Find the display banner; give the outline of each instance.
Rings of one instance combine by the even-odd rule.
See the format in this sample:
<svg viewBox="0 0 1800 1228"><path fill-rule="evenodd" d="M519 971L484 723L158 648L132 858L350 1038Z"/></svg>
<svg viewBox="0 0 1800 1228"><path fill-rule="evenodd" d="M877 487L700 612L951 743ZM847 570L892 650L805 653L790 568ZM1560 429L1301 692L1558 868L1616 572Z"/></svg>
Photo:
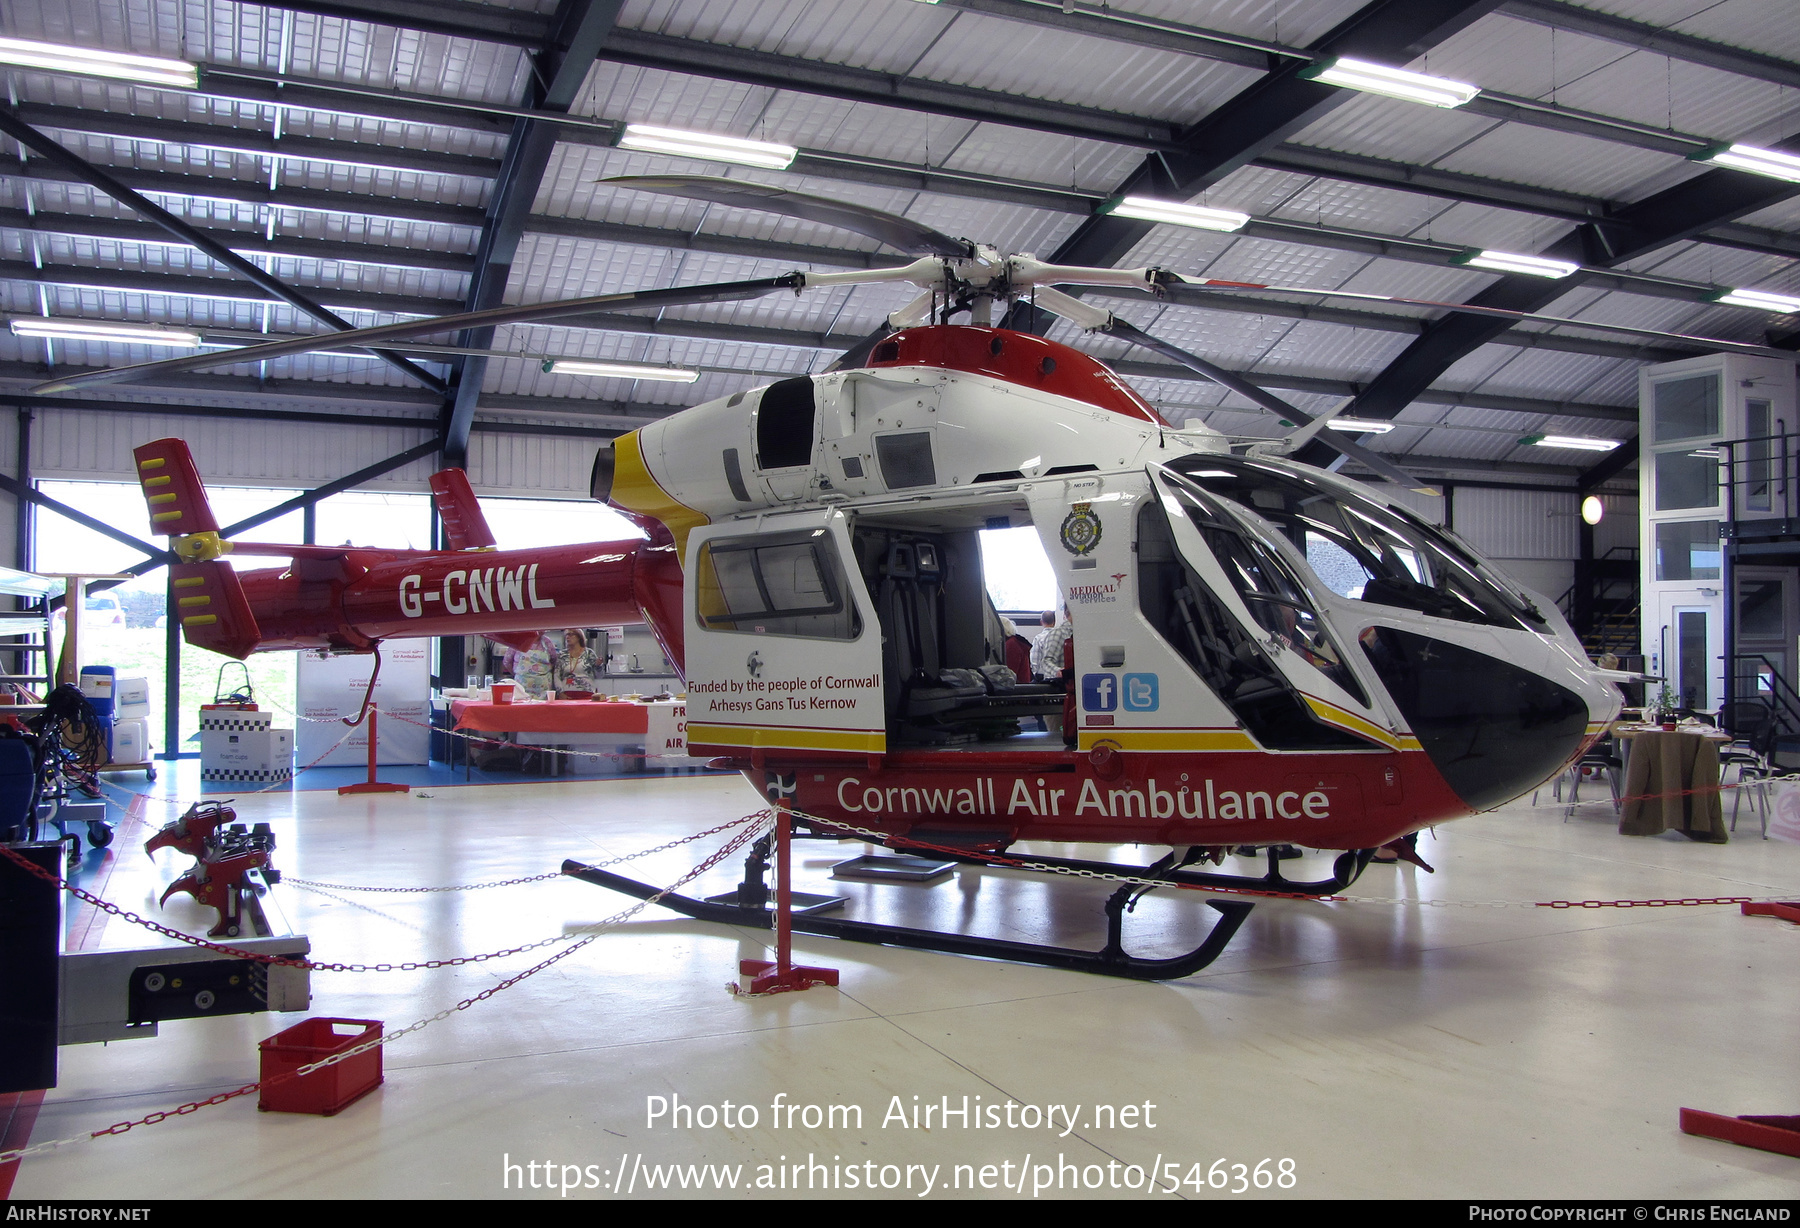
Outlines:
<svg viewBox="0 0 1800 1228"><path fill-rule="evenodd" d="M389 642L382 647L382 664L373 699L381 709L377 763L383 765L426 764L429 754L429 639ZM297 765L309 765L344 733L343 719L358 713L374 661L373 654L331 654L309 650L299 654L297 677ZM353 766L367 763L366 723L321 761L319 766Z"/></svg>
<svg viewBox="0 0 1800 1228"><path fill-rule="evenodd" d="M1783 782L1767 786L1768 803L1771 809L1767 832L1768 837L1800 844L1800 782Z"/></svg>

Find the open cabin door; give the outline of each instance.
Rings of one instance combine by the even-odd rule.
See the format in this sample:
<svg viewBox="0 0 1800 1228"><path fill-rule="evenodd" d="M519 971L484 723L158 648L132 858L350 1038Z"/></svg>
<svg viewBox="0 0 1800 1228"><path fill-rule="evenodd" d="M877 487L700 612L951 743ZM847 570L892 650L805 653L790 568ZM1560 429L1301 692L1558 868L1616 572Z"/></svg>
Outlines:
<svg viewBox="0 0 1800 1228"><path fill-rule="evenodd" d="M878 754L886 749L881 633L855 563L844 515L834 510L768 516L696 529L689 537L686 586L688 739L694 754L739 754L760 749Z"/></svg>

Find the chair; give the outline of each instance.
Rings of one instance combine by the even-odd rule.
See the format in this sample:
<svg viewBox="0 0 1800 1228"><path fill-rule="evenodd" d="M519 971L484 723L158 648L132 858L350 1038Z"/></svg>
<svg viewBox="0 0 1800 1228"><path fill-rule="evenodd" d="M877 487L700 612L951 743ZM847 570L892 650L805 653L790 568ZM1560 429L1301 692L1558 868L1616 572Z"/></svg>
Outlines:
<svg viewBox="0 0 1800 1228"><path fill-rule="evenodd" d="M1556 802L1563 803L1563 785L1565 777L1570 780L1570 794L1564 816L1566 823L1579 801L1579 790L1582 779L1591 771L1606 773L1616 813L1620 806L1620 785L1624 764L1615 739L1603 738L1595 743L1575 762L1553 781L1553 796ZM1538 792L1534 791L1531 804L1537 805Z"/></svg>
<svg viewBox="0 0 1800 1228"><path fill-rule="evenodd" d="M1770 762L1777 732L1774 712L1765 702L1753 701L1733 701L1723 706L1719 715L1719 727L1732 735L1734 740L1720 751L1721 784L1726 766L1735 765L1738 773L1732 785L1735 791L1730 831L1734 832L1743 796L1748 788L1755 788L1751 803L1760 815L1763 839L1767 839L1769 801L1767 795L1766 781L1776 774Z"/></svg>
<svg viewBox="0 0 1800 1228"><path fill-rule="evenodd" d="M1582 779L1590 770L1604 772L1607 776L1615 812L1620 810L1620 785L1624 764L1615 741L1609 737L1594 743L1581 757L1572 768L1573 777L1568 808L1563 816L1566 823L1575 805L1579 804L1579 790Z"/></svg>

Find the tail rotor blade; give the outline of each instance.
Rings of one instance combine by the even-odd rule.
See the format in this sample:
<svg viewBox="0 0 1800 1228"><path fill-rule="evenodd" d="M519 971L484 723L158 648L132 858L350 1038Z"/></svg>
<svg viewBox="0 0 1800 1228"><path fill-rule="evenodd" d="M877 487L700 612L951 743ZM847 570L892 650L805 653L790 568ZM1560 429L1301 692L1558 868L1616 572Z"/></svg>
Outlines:
<svg viewBox="0 0 1800 1228"><path fill-rule="evenodd" d="M568 319L603 310L637 307L662 307L750 299L783 290L804 289L804 276L796 272L769 278L612 294L543 303L509 306L421 319L314 337L299 338L148 363L76 373L28 389L37 396L65 392L101 384L148 379L200 369L264 361L301 353L369 345L478 327Z"/></svg>
<svg viewBox="0 0 1800 1228"><path fill-rule="evenodd" d="M180 438L165 438L137 447L133 452L141 489L145 497L153 534L175 537L202 532L217 533L220 527L211 509L187 443Z"/></svg>

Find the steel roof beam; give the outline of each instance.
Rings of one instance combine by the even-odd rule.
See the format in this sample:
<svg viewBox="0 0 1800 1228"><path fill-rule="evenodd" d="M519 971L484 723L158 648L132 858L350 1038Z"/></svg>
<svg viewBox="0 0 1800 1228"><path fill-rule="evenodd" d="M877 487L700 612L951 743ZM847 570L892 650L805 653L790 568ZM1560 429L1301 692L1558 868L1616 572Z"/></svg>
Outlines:
<svg viewBox="0 0 1800 1228"><path fill-rule="evenodd" d="M311 239L294 236L266 237L265 232L198 226L202 230L239 253L252 253L276 258L307 259L470 274L474 266L473 255L419 248ZM0 208L0 228L30 233L187 248L192 245L180 243L150 224L115 218Z"/></svg>
<svg viewBox="0 0 1800 1228"><path fill-rule="evenodd" d="M1800 65L1756 52L1556 0L1505 0L1500 10L1508 16L1609 41L1787 87L1800 86Z"/></svg>
<svg viewBox="0 0 1800 1228"><path fill-rule="evenodd" d="M347 0L239 0L252 5L413 30L537 50L545 44L553 30L553 20L543 15L484 3L470 3L465 0L380 0L376 3Z"/></svg>
<svg viewBox="0 0 1800 1228"><path fill-rule="evenodd" d="M231 278L163 274L112 269L101 267L47 264L40 267L24 261L0 261L0 280L136 293L258 303L281 303L276 297L259 294L249 283ZM453 300L309 287L340 311L410 315L436 315L455 309L458 304Z"/></svg>
<svg viewBox="0 0 1800 1228"><path fill-rule="evenodd" d="M1186 199L1275 148L1300 129L1355 97L1353 93L1299 78L1296 61L1275 70L1218 107L1184 133L1180 151L1153 155L1113 191L1118 196L1138 194ZM1308 51L1316 55L1355 54L1386 60L1403 53L1405 60L1464 29L1492 9L1499 0L1376 0L1318 40ZM1051 263L1102 266L1115 265L1153 229L1153 224L1104 214L1085 221L1049 258Z"/></svg>
<svg viewBox="0 0 1800 1228"><path fill-rule="evenodd" d="M222 149L258 157L289 157L437 174L490 178L499 170L499 162L451 155L395 153L394 147L373 143L283 139L222 125L195 124L73 108L26 104L19 109L26 118L64 130ZM1258 159L1258 164L1412 190L1429 181L1441 194L1472 203L1525 207L1531 212L1585 221L1604 216L1614 207L1609 202L1325 151L1313 158L1285 143L1271 158ZM795 161L794 173L1013 203L1087 216L1103 198L1090 194L1054 191L1021 182L920 170L896 164L809 151ZM1303 234L1328 246L1389 243L1405 245L1414 241L1271 219L1256 219L1249 230L1285 240ZM1761 228L1727 226L1694 236L1698 240L1781 256L1800 256L1800 238ZM584 129L560 131L559 141L610 148L613 136ZM1447 253L1455 249L1424 243L1419 250ZM1375 247L1350 248L1386 255L1398 253ZM392 166L396 156L412 165Z"/></svg>
<svg viewBox="0 0 1800 1228"><path fill-rule="evenodd" d="M1187 129L1169 121L1131 115L693 39L631 30L615 31L601 53L604 59L655 69L977 121L997 123L1164 152L1172 156L1168 174L1175 187L1200 179L1180 159L1193 156L1203 165L1236 142L1255 145L1253 154L1224 160L1231 170L1265 153L1328 110L1358 96L1355 92L1300 79L1296 74L1310 59L1346 53L1404 63L1453 29L1422 40L1411 35L1431 22L1432 13L1477 10L1462 26L1497 6L1498 0L1378 0L1303 53L1285 63ZM1462 112L1685 157L1705 146L1710 137L1669 132L1620 117L1588 112L1489 90L1461 108ZM1245 142L1245 134L1284 114L1280 137Z"/></svg>
<svg viewBox="0 0 1800 1228"><path fill-rule="evenodd" d="M1259 166L1576 221L1603 216L1618 203L1571 193L1285 142L1252 160ZM486 134L495 132L505 118L484 104L359 91L325 82L287 79L281 92L256 79L226 89L227 70L212 70L202 90L222 98L343 114L382 122L421 123ZM924 168L820 150L803 150L791 170L798 174L1014 203L1066 213L1089 214L1104 197L938 168ZM1754 227L1728 225L1694 236L1696 240L1781 256L1800 254L1800 238ZM610 148L622 124L617 121L501 107L507 113L524 113L557 125L561 143ZM130 139L183 139L182 124L155 119L158 131L137 128L137 117L56 107L73 115L102 115L83 126ZM284 142L296 157L316 154L319 160L384 165L393 146L317 140L308 154L290 139ZM422 173L461 173L436 161L445 155L420 155L434 161L416 168ZM231 145L255 145L238 137L256 135L226 126L195 126L225 128ZM219 139L207 132L183 143L207 144ZM499 164L483 159L468 162L486 172ZM1032 0L980 0L1033 7ZM910 109L927 111L931 108L908 103ZM1529 123L1529 115L1512 116ZM879 104L896 105L890 97Z"/></svg>
<svg viewBox="0 0 1800 1228"><path fill-rule="evenodd" d="M1174 148L1179 126L1173 122L913 77L636 30L614 30L600 53L605 60L686 75L717 78L784 91L795 91L982 122L995 122L1063 135L1147 148Z"/></svg>
<svg viewBox="0 0 1800 1228"><path fill-rule="evenodd" d="M1261 218L1251 220L1240 233L1248 237L1303 244L1439 266L1450 264L1463 249L1457 246L1288 220ZM1596 274L1596 286L1694 302L1709 301L1716 287L1642 274L1617 274L1610 279ZM1800 256L1800 236L1790 237L1752 227L1742 227L1727 236L1731 244L1786 257ZM604 241L611 223L537 216L523 222L524 230L575 236L585 228L590 235ZM251 184L249 191L237 192L234 187L244 181L147 178L139 180L147 185L180 182L213 198L251 197L263 193ZM308 201L307 207L326 207L336 194L281 191L265 195L293 206ZM1011 192L991 193L981 184L961 185L948 175L931 189L983 198L993 195L1010 196ZM828 160L821 158L805 172L837 178L866 178L859 175L842 176ZM763 245L760 254L748 242L734 249L742 254L781 258L782 245ZM1077 212L1077 204L1092 208L1093 201L1071 196L1067 202L1054 202L1042 199L1031 202L1039 207L1062 203L1066 212ZM444 207L423 206L411 220L431 222L443 220ZM670 247L692 247L696 244L671 235ZM212 185L223 182L234 185L229 197ZM385 212L398 215L403 209L388 203ZM467 220L473 211L459 209L456 213ZM357 205L334 212L359 212ZM1707 235L1698 233L1686 237L1699 240ZM1788 239L1782 244L1756 241ZM26 163L29 174L39 163ZM903 178L899 176L867 176L871 178Z"/></svg>
<svg viewBox="0 0 1800 1228"><path fill-rule="evenodd" d="M1214 30L1148 18L1120 10L1076 11L1054 0L939 0L945 6L1114 42L1155 48L1260 70L1270 69L1286 59L1306 58L1306 50ZM1510 16L1784 86L1800 86L1800 65L1760 53L1556 0L1504 0L1498 11ZM349 0L240 0L250 4L532 49L540 48L550 36L551 20L542 15L460 0L384 0L379 4Z"/></svg>
<svg viewBox="0 0 1800 1228"><path fill-rule="evenodd" d="M1505 274L1471 300L1474 304L1527 311L1537 311L1577 286L1598 283L1592 268L1614 266L1720 223L1788 199L1800 192L1800 186L1736 171L1718 169L1704 173L1614 212L1604 223L1585 223L1541 254L1576 261L1586 266L1568 278L1548 279ZM1453 314L1433 323L1360 394L1346 412L1359 417L1392 418L1458 360L1510 329L1510 322L1480 316ZM1316 442L1301 450L1301 459L1323 464L1324 450Z"/></svg>
<svg viewBox="0 0 1800 1228"><path fill-rule="evenodd" d="M176 217L19 119L8 110L0 108L0 131L169 233L186 242L265 292L332 329L348 331L353 325L271 274L221 245L180 218ZM369 351L405 376L435 390L445 387L442 381L413 362L388 350L374 349Z"/></svg>
<svg viewBox="0 0 1800 1228"><path fill-rule="evenodd" d="M398 201L388 198L283 185L275 191L255 181L177 175L123 168L106 168L110 177L142 193L279 209L289 209L456 226L473 230L479 228L484 215L479 208L414 201ZM57 183L85 183L78 176L41 158L23 159L0 159L0 175Z"/></svg>
<svg viewBox="0 0 1800 1228"><path fill-rule="evenodd" d="M941 5L1116 42L1145 46L1260 69L1272 68L1289 58L1307 59L1307 51L1282 44L1148 18L1116 9L1095 13L1070 12L1068 6L1049 0L937 0ZM1498 11L1510 16L1784 86L1800 86L1800 65L1763 54L1555 0L1505 0Z"/></svg>
<svg viewBox="0 0 1800 1228"><path fill-rule="evenodd" d="M515 123L493 190L476 256L476 266L463 310L483 311L501 303L532 207L557 142L558 128L535 119L518 119ZM537 54L522 104L534 110L568 114L618 16L625 0L560 0L548 37ZM464 465L470 430L489 359L474 355L455 361L442 413L442 451L446 465ZM465 329L458 344L471 349L491 348L494 328Z"/></svg>
<svg viewBox="0 0 1800 1228"><path fill-rule="evenodd" d="M1640 436L1633 435L1596 464L1581 473L1578 483L1578 488L1585 492L1605 483L1638 461L1640 454Z"/></svg>
<svg viewBox="0 0 1800 1228"><path fill-rule="evenodd" d="M224 124L212 124L37 103L21 103L14 109L22 120L37 126L98 137L197 147L256 158L291 159L367 167L387 171L490 180L499 170L499 161L467 155L424 151L375 142L342 141L285 134L278 139L270 132Z"/></svg>

